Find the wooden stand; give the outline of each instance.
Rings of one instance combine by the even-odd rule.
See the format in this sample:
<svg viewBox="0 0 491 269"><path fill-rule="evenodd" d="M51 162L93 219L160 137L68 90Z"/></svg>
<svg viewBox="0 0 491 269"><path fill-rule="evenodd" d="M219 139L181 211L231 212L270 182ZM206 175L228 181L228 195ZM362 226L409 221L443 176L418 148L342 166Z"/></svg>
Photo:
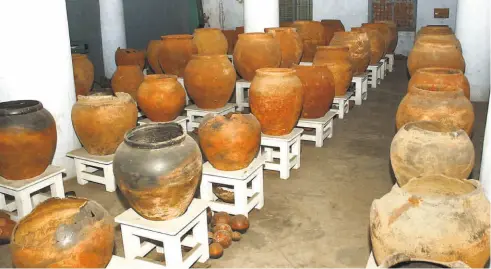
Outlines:
<svg viewBox="0 0 491 269"><path fill-rule="evenodd" d="M239 111L243 111L245 107L249 107L249 103L248 92L251 84L252 83L243 79L241 79L236 81L235 95L236 99L237 109Z"/></svg>
<svg viewBox="0 0 491 269"><path fill-rule="evenodd" d="M187 110L187 115L189 119L188 126L188 131L191 132L196 128L198 128L201 121L203 117L209 114L218 115L225 115L231 112L235 112L235 108L236 104L234 104L228 103L228 104L223 107L224 108L212 109L201 109L196 106L197 105L192 105L185 108L186 112Z"/></svg>
<svg viewBox="0 0 491 269"><path fill-rule="evenodd" d="M92 155L87 152L84 148L82 148L75 150L68 153L67 156L74 158L76 171L77 181L80 185L86 185L89 181L101 184L105 186L106 191L110 192L114 192L116 189L116 185L114 176L113 171L113 164L114 154L102 156Z"/></svg>
<svg viewBox="0 0 491 269"><path fill-rule="evenodd" d="M357 75L353 77L352 81L355 85L355 92L354 96L351 97L350 100L354 100L356 105L361 105L363 100L367 100L368 88L368 74L366 71L365 73Z"/></svg>
<svg viewBox="0 0 491 269"><path fill-rule="evenodd" d="M301 136L301 140L310 141L314 141L316 147L322 147L325 139L327 138L331 138L333 133L333 120L336 115L336 113L332 111L328 111L325 116L315 119L308 119L300 118L297 124L297 127L304 128L314 128L315 135L306 134L304 130Z"/></svg>
<svg viewBox="0 0 491 269"><path fill-rule="evenodd" d="M169 122L173 122L178 124L181 125L185 133L187 133L187 125L188 117L186 116L179 116L174 120ZM158 123L156 122L154 122L147 118L139 120L138 121L138 125L142 125L147 124ZM159 123L163 123L165 122L157 122Z"/></svg>
<svg viewBox="0 0 491 269"><path fill-rule="evenodd" d="M331 111L335 112L338 115L339 119L343 119L345 114L349 113L349 101L353 95L353 92L349 91L348 90L344 96L335 96L332 107Z"/></svg>

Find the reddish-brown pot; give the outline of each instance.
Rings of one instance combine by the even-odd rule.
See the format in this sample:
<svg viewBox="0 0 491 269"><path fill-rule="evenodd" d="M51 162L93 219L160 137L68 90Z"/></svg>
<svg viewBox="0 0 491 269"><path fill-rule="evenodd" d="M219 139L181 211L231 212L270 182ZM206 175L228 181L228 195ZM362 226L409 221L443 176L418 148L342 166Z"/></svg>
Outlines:
<svg viewBox="0 0 491 269"><path fill-rule="evenodd" d="M345 31L345 27L344 26L340 20L322 20L321 22L325 30L326 44L329 44L335 32L343 32Z"/></svg>
<svg viewBox="0 0 491 269"><path fill-rule="evenodd" d="M228 55L232 55L238 38L238 34L237 34L236 30L222 30L222 32L226 38L228 43L228 47L227 52Z"/></svg>
<svg viewBox="0 0 491 269"><path fill-rule="evenodd" d="M199 143L202 150L208 160L214 168L221 170L228 171L239 170L248 167L257 155L259 149L261 136L261 126L253 114L248 114L228 113L230 114L213 116L210 114L204 118L199 127Z"/></svg>
<svg viewBox="0 0 491 269"><path fill-rule="evenodd" d="M391 29L390 29L388 24L382 23L363 23L362 26L362 28L374 29L378 31L382 36L385 42L385 47L384 51L387 53L388 49L391 44Z"/></svg>
<svg viewBox="0 0 491 269"><path fill-rule="evenodd" d="M443 85L454 86L463 90L465 96L470 100L470 85L468 80L461 70L456 69L444 68L434 68L430 67L428 68L423 68L419 69L414 73L409 82L408 87L408 91L412 89L414 85L418 84Z"/></svg>
<svg viewBox="0 0 491 269"><path fill-rule="evenodd" d="M266 68L257 70L257 74L251 84L249 92L250 107L251 111L261 124L262 133L268 135L279 136L289 134L295 126L299 118L302 109L303 99L303 86L301 81L295 74L295 70L283 68Z"/></svg>
<svg viewBox="0 0 491 269"><path fill-rule="evenodd" d="M192 55L197 53L197 49L193 43L193 35L167 35L161 37L162 41L161 48L159 54L159 62L162 69L165 73L178 76L179 77L183 77L184 73L184 70Z"/></svg>
<svg viewBox="0 0 491 269"><path fill-rule="evenodd" d="M356 32L363 32L367 33L370 43L370 64L372 65L376 65L385 54L385 48L386 44L384 39L380 32L376 29L357 27L353 27L352 26L351 31Z"/></svg>
<svg viewBox="0 0 491 269"><path fill-rule="evenodd" d="M150 40L148 44L147 51L147 59L150 66L154 73L158 74L162 74L163 72L160 66L159 61L159 54L162 40Z"/></svg>
<svg viewBox="0 0 491 269"><path fill-rule="evenodd" d="M335 87L334 78L328 66L324 65L312 66L302 66L296 65L293 67L296 72L296 74L302 82L304 91L302 114L301 115L302 118L319 118L324 116L329 111L334 99L335 93Z"/></svg>
<svg viewBox="0 0 491 269"><path fill-rule="evenodd" d="M116 63L117 66L128 65L138 65L142 71L145 66L145 52L134 49L128 48L130 49L124 49L118 48L116 51L115 55Z"/></svg>
<svg viewBox="0 0 491 269"><path fill-rule="evenodd" d="M177 76L160 74L158 75L147 75L138 90L137 97L138 105L147 117L154 122L167 122L176 119L182 112L184 108L186 100L186 93L183 87L177 80Z"/></svg>
<svg viewBox="0 0 491 269"><path fill-rule="evenodd" d="M220 29L216 28L198 28L194 30L193 42L197 49L197 54L202 55L218 55L227 54L228 46L227 39Z"/></svg>
<svg viewBox="0 0 491 269"><path fill-rule="evenodd" d="M94 67L92 63L88 58L86 54L72 54L72 59L74 79L75 85L76 95L87 95L90 91L92 87L94 80Z"/></svg>
<svg viewBox="0 0 491 269"><path fill-rule="evenodd" d="M0 240L3 241L2 244L6 242L10 242L13 231L16 225L16 222L12 220L10 215L5 212L1 211L0 212Z"/></svg>
<svg viewBox="0 0 491 269"><path fill-rule="evenodd" d="M304 62L312 62L316 51L317 46L321 46L326 45L326 40L325 31L323 26L320 22L314 21L295 21L292 25L292 27L296 28L303 42L303 53L301 61Z"/></svg>
<svg viewBox="0 0 491 269"><path fill-rule="evenodd" d="M351 61L349 55L349 51L348 47L332 46L318 46L316 54L313 63L315 65L326 65L332 73L334 81L335 89L335 96L344 96L346 93L351 83L353 76L352 66Z"/></svg>
<svg viewBox="0 0 491 269"><path fill-rule="evenodd" d="M389 27L390 39L389 45L387 49L387 53L392 54L393 54L397 46L398 40L398 34L397 25L392 21L375 21L375 23L383 23L387 25Z"/></svg>
<svg viewBox="0 0 491 269"><path fill-rule="evenodd" d="M248 81L252 81L256 73L256 70L262 68L274 68L279 66L281 62L281 51L280 43L274 38L272 34L266 33L246 33L244 34L240 34L233 55L233 61L237 71L241 77Z"/></svg>
<svg viewBox="0 0 491 269"><path fill-rule="evenodd" d="M345 46L349 48L349 53L350 57L353 67L353 71L354 75L359 74L365 72L370 62L370 42L366 33L362 32L336 32L333 38L330 43L331 46Z"/></svg>
<svg viewBox="0 0 491 269"><path fill-rule="evenodd" d="M111 81L111 85L114 92L124 92L130 94L132 98L136 101L137 99L137 91L141 83L143 82L144 76L139 66L135 65L121 65L123 66L118 66L116 71L113 76Z"/></svg>
<svg viewBox="0 0 491 269"><path fill-rule="evenodd" d="M226 55L193 55L185 70L184 77L184 83L187 91L190 97L199 108L208 109L214 109L223 107L226 105L232 94L235 86L236 78L236 73L232 64Z"/></svg>
<svg viewBox="0 0 491 269"><path fill-rule="evenodd" d="M303 50L303 45L302 40L297 32L296 28L288 27L281 27L277 28L265 28L266 33L271 33L275 39L279 41L281 52L281 62L280 67L285 68L290 68L294 64L298 64L301 58Z"/></svg>

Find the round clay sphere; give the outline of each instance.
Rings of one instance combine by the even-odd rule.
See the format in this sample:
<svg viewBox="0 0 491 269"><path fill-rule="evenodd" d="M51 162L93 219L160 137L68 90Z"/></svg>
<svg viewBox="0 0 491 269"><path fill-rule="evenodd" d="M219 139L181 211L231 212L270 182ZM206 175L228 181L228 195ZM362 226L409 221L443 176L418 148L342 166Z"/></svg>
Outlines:
<svg viewBox="0 0 491 269"><path fill-rule="evenodd" d="M232 243L232 233L228 231L224 230L220 230L214 233L214 239L213 237L214 242L219 243L224 248L228 248Z"/></svg>
<svg viewBox="0 0 491 269"><path fill-rule="evenodd" d="M212 243L209 247L209 252L210 258L216 259L220 258L223 254L224 249L223 248L221 244L217 243Z"/></svg>
<svg viewBox="0 0 491 269"><path fill-rule="evenodd" d="M225 223L218 223L217 225L213 227L213 232L216 232L220 230L224 230L227 231L232 232L232 229L230 225Z"/></svg>
<svg viewBox="0 0 491 269"><path fill-rule="evenodd" d="M235 241L240 241L241 239L241 233L235 231L233 232L232 233L232 240Z"/></svg>
<svg viewBox="0 0 491 269"><path fill-rule="evenodd" d="M233 216L230 221L230 226L231 226L233 231L237 231L241 233L245 233L249 227L249 222L247 218L243 215L235 215L237 216Z"/></svg>
<svg viewBox="0 0 491 269"><path fill-rule="evenodd" d="M214 226L220 223L224 223L227 224L229 223L231 218L229 214L225 212L217 212L213 215L212 220L212 226Z"/></svg>

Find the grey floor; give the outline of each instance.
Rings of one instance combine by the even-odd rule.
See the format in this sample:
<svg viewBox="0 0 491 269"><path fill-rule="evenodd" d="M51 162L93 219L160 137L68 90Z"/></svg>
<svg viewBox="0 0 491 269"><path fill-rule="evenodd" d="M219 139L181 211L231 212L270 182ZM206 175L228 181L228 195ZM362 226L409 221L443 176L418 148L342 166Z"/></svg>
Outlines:
<svg viewBox="0 0 491 269"><path fill-rule="evenodd" d="M264 184L265 194L265 207L260 211L253 211L250 215L251 227L240 242L233 244L220 259L207 262L214 267L365 267L369 253L369 211L372 201L388 192L394 183L389 162L389 147L395 132L394 121L398 105L406 91L407 81L405 61L397 60L395 72L389 74L377 89L369 89L368 100L361 106L357 106L342 120L336 119L334 125L334 136L326 142L323 148L315 148L311 142L302 142L301 169L293 171L289 180L281 180L277 172L266 171ZM78 195L99 201L114 217L125 210L120 194L105 192L102 186L91 182L83 187L78 185L74 179L65 183L66 190L74 190ZM473 139L476 150L476 164L472 177L478 179L486 115L487 103L474 103L476 118ZM11 267L8 245L0 246L0 267ZM118 227L115 255L123 256L120 233Z"/></svg>

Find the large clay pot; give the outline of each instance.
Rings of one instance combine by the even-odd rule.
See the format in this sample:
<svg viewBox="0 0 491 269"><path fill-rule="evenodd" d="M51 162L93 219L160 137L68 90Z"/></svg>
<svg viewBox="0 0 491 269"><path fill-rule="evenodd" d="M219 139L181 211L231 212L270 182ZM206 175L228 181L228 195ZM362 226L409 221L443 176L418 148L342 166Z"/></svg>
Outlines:
<svg viewBox="0 0 491 269"><path fill-rule="evenodd" d="M118 48L116 51L115 55L116 63L117 66L130 65L138 65L142 71L145 66L145 52L134 49L128 48L130 49L124 49Z"/></svg>
<svg viewBox="0 0 491 269"><path fill-rule="evenodd" d="M373 253L376 260L379 264L392 254L402 253L412 258L448 262L461 261L473 268L482 268L490 257L490 205L478 181L452 178L441 175L430 175L411 179L405 186L400 187L396 184L389 193L372 203L370 218L371 241Z"/></svg>
<svg viewBox="0 0 491 269"><path fill-rule="evenodd" d="M261 127L257 119L251 114L246 114L230 113L224 116L220 115L214 116L210 114L204 118L199 127L199 143L202 150L206 157L213 167L220 170L229 171L239 170L248 167L258 153L261 137Z"/></svg>
<svg viewBox="0 0 491 269"><path fill-rule="evenodd" d="M111 83L112 88L114 92L124 92L130 94L132 98L136 101L137 99L137 91L144 79L144 76L140 68L136 65L125 65L121 66L118 66L112 78Z"/></svg>
<svg viewBox="0 0 491 269"><path fill-rule="evenodd" d="M183 77L184 74L184 70L192 55L197 53L197 49L193 42L193 35L167 35L161 37L162 41L161 48L159 54L159 62L162 69L165 73L178 76L179 77Z"/></svg>
<svg viewBox="0 0 491 269"><path fill-rule="evenodd" d="M391 38L392 38L391 34L391 30L388 24L382 23L363 23L362 26L362 28L374 29L378 31L382 36L385 42L385 47L384 51L387 53L388 49L390 46L392 41Z"/></svg>
<svg viewBox="0 0 491 269"><path fill-rule="evenodd" d="M288 27L281 27L277 28L265 28L266 33L271 33L275 39L279 41L281 52L281 62L280 67L285 68L290 68L294 64L298 64L301 58L303 50L303 45L302 40L297 32L296 28Z"/></svg>
<svg viewBox="0 0 491 269"><path fill-rule="evenodd" d="M294 69L278 68L266 68L257 70L256 76L252 82L249 92L249 99L251 111L261 124L262 133L268 135L279 136L289 134L295 126L299 118L302 109L303 101L303 86L301 81L296 75Z"/></svg>
<svg viewBox="0 0 491 269"><path fill-rule="evenodd" d="M112 257L115 235L113 218L102 206L95 202L84 198L51 198L35 207L33 211L19 222L14 231L10 245L13 265L17 268L105 268Z"/></svg>
<svg viewBox="0 0 491 269"><path fill-rule="evenodd" d="M202 159L200 150L197 144L190 136L185 133L180 125L175 123L158 123L139 126L128 132L125 136L124 142L118 147L114 159L113 168L118 187L133 209L144 218L158 221L169 220L179 217L185 212L192 201L200 179L202 170Z"/></svg>
<svg viewBox="0 0 491 269"><path fill-rule="evenodd" d="M403 253L395 253L397 254L390 255L383 261L380 263L378 268L470 268L469 266L461 261L442 262L420 258L413 258Z"/></svg>
<svg viewBox="0 0 491 269"><path fill-rule="evenodd" d="M227 39L220 29L216 28L198 28L194 30L193 42L197 49L197 54L202 55L218 55L227 54L228 48L228 44Z"/></svg>
<svg viewBox="0 0 491 269"><path fill-rule="evenodd" d="M92 87L94 80L94 67L92 63L88 58L86 54L72 54L72 59L74 79L75 85L76 95L88 95Z"/></svg>
<svg viewBox="0 0 491 269"><path fill-rule="evenodd" d="M296 65L293 67L296 72L295 74L298 76L302 83L304 92L303 99L303 105L301 117L304 118L319 118L324 116L330 109L335 96L335 87L334 78L328 66L324 65L314 66L302 66Z"/></svg>
<svg viewBox="0 0 491 269"><path fill-rule="evenodd" d="M390 37L390 41L389 45L387 49L387 53L391 54L395 54L394 53L397 46L398 40L398 34L397 25L392 21L375 21L375 23L382 23L386 24L389 28Z"/></svg>
<svg viewBox="0 0 491 269"><path fill-rule="evenodd" d="M385 55L385 48L386 44L384 39L382 35L379 30L370 28L357 27L353 27L352 26L351 31L356 32L363 32L367 34L370 42L370 63L371 65L375 65L379 63L380 59Z"/></svg>
<svg viewBox="0 0 491 269"><path fill-rule="evenodd" d="M278 67L281 63L281 49L280 44L277 39L274 38L272 34L264 33L248 33L244 34L240 34L233 55L233 62L237 71L242 78L248 81L252 81L256 73L256 70L262 68L273 68Z"/></svg>
<svg viewBox="0 0 491 269"><path fill-rule="evenodd" d="M167 122L176 119L183 111L186 101L186 94L185 90L177 80L177 76L160 74L158 75L147 75L138 90L137 97L138 105L144 113L147 118L154 122Z"/></svg>
<svg viewBox="0 0 491 269"><path fill-rule="evenodd" d="M430 34L454 34L452 29L447 25L426 25L428 26L421 27L419 31L417 32L416 39L419 35Z"/></svg>
<svg viewBox="0 0 491 269"><path fill-rule="evenodd" d="M461 178L468 178L474 166L474 156L475 154L473 144L469 137L463 130L434 121L419 121L405 124L397 133L392 141L390 153L391 163L396 178L400 186L404 185L411 179L423 175L429 175L442 174L450 177Z"/></svg>
<svg viewBox="0 0 491 269"><path fill-rule="evenodd" d="M126 132L136 126L137 117L138 111L135 103L129 94L123 93L116 93L116 96L81 96L72 109L72 120L75 131L83 146L89 154L96 155L108 155L113 154L123 139Z"/></svg>
<svg viewBox="0 0 491 269"><path fill-rule="evenodd" d="M226 55L212 55L206 56L198 55L194 55L185 70L184 77L184 83L187 91L190 97L199 108L210 109L222 108L226 105L232 94L235 86L236 78L236 73L232 64Z"/></svg>
<svg viewBox="0 0 491 269"><path fill-rule="evenodd" d="M472 104L465 96L462 90L456 87L441 85L414 85L400 103L396 116L396 126L398 130L407 123L411 122L424 120L437 121L450 126L466 131L469 136L471 135L474 122L474 112Z"/></svg>
<svg viewBox="0 0 491 269"><path fill-rule="evenodd" d="M150 40L148 44L147 51L147 59L150 66L154 73L158 74L162 74L163 72L160 66L159 59L159 54L162 41L160 40Z"/></svg>
<svg viewBox="0 0 491 269"><path fill-rule="evenodd" d="M326 65L332 73L334 79L335 89L335 96L344 96L346 93L351 83L353 76L352 64L349 55L349 51L348 47L332 46L318 46L316 54L313 63L315 65Z"/></svg>
<svg viewBox="0 0 491 269"><path fill-rule="evenodd" d="M408 85L408 90L413 89L413 86L417 84L439 84L458 87L462 89L466 97L470 99L470 85L468 80L461 70L456 69L444 68L434 68L431 67L427 68L421 68L416 71L411 78Z"/></svg>
<svg viewBox="0 0 491 269"><path fill-rule="evenodd" d="M327 20L321 20L321 22L325 30L326 44L329 44L335 32L344 32L345 30L345 28L343 24L340 20L329 20L325 19Z"/></svg>
<svg viewBox="0 0 491 269"><path fill-rule="evenodd" d="M349 53L353 68L354 75L359 74L365 72L370 62L370 42L366 33L360 32L336 32L333 38L330 43L331 46L347 46L349 49Z"/></svg>
<svg viewBox="0 0 491 269"><path fill-rule="evenodd" d="M321 46L326 45L326 38L325 31L323 26L320 22L314 21L296 21L290 26L296 28L303 42L303 54L301 60L303 62L312 62L316 51L317 46Z"/></svg>
<svg viewBox="0 0 491 269"><path fill-rule="evenodd" d="M53 117L43 106L39 101L29 100L18 100L0 103L0 176L10 180L21 180L35 177L43 173L51 163L53 159L57 143L57 131L55 121Z"/></svg>
<svg viewBox="0 0 491 269"><path fill-rule="evenodd" d="M238 38L238 34L237 34L236 30L222 30L222 34L223 33L227 40L228 46L227 53L228 55L232 55Z"/></svg>

